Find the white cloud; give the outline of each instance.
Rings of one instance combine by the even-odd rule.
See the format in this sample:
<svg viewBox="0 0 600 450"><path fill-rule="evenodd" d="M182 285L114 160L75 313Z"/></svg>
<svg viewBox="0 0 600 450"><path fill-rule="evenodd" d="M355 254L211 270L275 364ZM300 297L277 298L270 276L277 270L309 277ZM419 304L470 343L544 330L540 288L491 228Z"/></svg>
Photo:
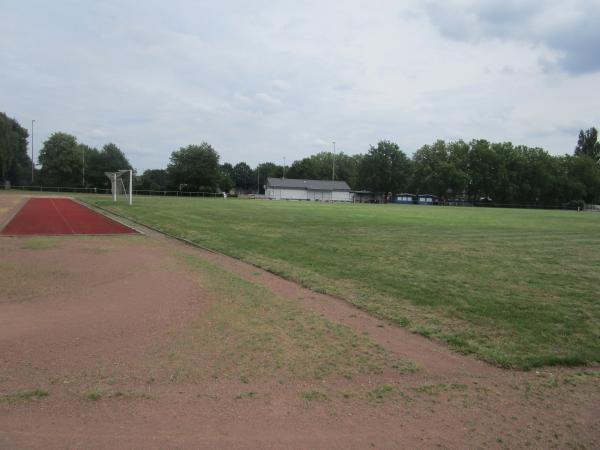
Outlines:
<svg viewBox="0 0 600 450"><path fill-rule="evenodd" d="M262 103L269 106L277 106L281 104L281 100L280 99L270 95L266 93L257 93L255 96L256 99Z"/></svg>
<svg viewBox="0 0 600 450"><path fill-rule="evenodd" d="M249 105L253 103L252 99L248 97L238 93L237 93L235 94L234 95L234 99L244 105Z"/></svg>

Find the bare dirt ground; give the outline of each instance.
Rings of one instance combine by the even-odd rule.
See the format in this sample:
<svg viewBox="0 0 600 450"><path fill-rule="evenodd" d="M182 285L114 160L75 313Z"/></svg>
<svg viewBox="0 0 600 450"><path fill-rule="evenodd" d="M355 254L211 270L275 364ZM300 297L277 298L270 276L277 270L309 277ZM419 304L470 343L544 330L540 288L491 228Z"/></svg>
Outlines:
<svg viewBox="0 0 600 450"><path fill-rule="evenodd" d="M0 448L487 448L600 448L600 370L596 367L572 369L549 368L525 373L504 370L456 353L439 344L369 316L343 301L313 292L240 261L191 247L144 229L145 236L0 238ZM176 355L181 337L196 327L220 327L211 314L230 294L220 294L209 281L220 273L185 263L190 257L209 263L239 279L243 279L273 295L274 301L291 301L333 323L341 324L385 348L392 356L414 364L415 370L385 370L345 377L334 374L323 377L298 376L284 370L269 375L256 370L253 376L217 375L213 370L225 356L235 361L236 355L227 354L230 344L225 338L221 347L185 364L194 368L182 374ZM0 225L17 209L21 196L0 194ZM240 371L247 362L239 355Z"/></svg>

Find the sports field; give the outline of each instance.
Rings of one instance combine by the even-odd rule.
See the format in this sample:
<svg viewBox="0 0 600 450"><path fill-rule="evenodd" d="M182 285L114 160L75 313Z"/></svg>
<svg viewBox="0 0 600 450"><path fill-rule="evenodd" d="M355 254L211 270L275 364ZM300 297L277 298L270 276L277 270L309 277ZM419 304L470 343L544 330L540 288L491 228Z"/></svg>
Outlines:
<svg viewBox="0 0 600 450"><path fill-rule="evenodd" d="M457 232L453 219L464 228L470 223L457 212L487 219L479 227L494 230L489 211L456 210L218 200L139 199L135 207L121 210L171 224L170 232L193 234L195 239L302 280L315 289L337 292L376 314L359 309L347 301L311 290L243 261L188 245L140 225L135 234L0 235L0 448L324 448L463 448L465 442L476 448L599 448L600 366L546 368L528 371L505 370L461 353L374 316L404 317L408 327L437 327L438 337L470 329L473 342L481 342L490 329L508 335L499 322L487 324L458 308L441 307L442 301L418 304L408 298L418 282L424 287L437 285L418 273L406 260L424 270L439 264L428 253L437 246L416 239L429 228ZM0 193L0 228L14 220L22 227L42 227L60 217L72 228L84 216L86 224L100 219L94 211L53 203L59 197L39 199L12 192ZM592 351L594 309L578 297L571 308L589 313L578 336ZM391 277L387 265L393 265L411 291L388 282L386 290L373 287ZM404 250L385 237L392 230L402 230L416 241L404 240ZM571 229L586 217L566 213ZM513 338L517 342L526 335L513 324ZM528 308L545 321L548 311L540 313ZM488 346L501 348L496 337ZM511 219L523 230L523 219ZM508 238L497 230L495 240ZM87 199L105 204L101 196ZM555 344L562 340L549 334ZM355 276L370 273L365 280Z"/></svg>
<svg viewBox="0 0 600 450"><path fill-rule="evenodd" d="M391 205L356 205L219 199L137 198L133 207L120 203L115 206L108 200L91 197L89 201L170 233L267 269L318 291L336 295L379 317L431 337L448 342L453 347L506 367L527 368L556 364L571 365L600 362L600 214L561 211L403 206Z"/></svg>

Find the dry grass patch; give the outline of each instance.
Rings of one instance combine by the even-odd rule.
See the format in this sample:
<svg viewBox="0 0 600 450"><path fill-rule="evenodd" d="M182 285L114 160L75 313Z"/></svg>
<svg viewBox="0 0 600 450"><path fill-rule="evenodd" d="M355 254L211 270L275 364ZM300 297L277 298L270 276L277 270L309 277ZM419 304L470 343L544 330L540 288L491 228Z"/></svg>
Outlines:
<svg viewBox="0 0 600 450"><path fill-rule="evenodd" d="M293 301L282 299L263 287L241 279L197 257L186 255L181 255L193 272L202 288L212 299L209 308L184 331L169 344L168 357L172 381L193 378L224 378L248 382L259 377L272 377L311 380L319 380L328 377L341 377L348 379L361 374L381 374L386 369L399 372L416 370L416 366L407 361L401 361L380 346L373 343L366 337L358 335L347 327L333 323L303 308Z"/></svg>

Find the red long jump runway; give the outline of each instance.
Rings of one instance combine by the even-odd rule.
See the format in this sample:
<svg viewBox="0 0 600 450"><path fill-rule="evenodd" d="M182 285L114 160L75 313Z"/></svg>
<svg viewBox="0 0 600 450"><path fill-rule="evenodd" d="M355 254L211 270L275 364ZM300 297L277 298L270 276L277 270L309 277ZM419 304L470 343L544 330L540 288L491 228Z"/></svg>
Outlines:
<svg viewBox="0 0 600 450"><path fill-rule="evenodd" d="M98 213L68 198L31 198L2 230L0 235L10 236L33 235L106 234L137 234L137 231Z"/></svg>

